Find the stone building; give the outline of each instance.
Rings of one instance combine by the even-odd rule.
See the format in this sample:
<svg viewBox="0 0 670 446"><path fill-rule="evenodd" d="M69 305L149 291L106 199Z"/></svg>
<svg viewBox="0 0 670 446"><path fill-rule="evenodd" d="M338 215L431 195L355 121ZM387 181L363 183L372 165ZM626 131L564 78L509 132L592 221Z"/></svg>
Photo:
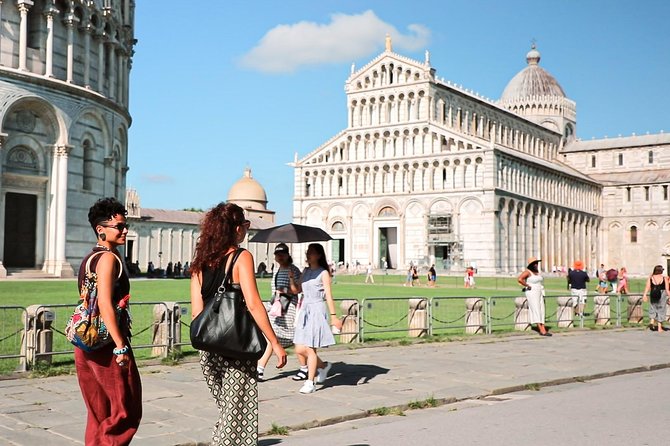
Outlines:
<svg viewBox="0 0 670 446"><path fill-rule="evenodd" d="M129 189L126 194L126 205L130 227L127 237L125 252L127 260L132 263L139 262L141 272L145 272L150 260L156 268L165 269L168 263L191 262L195 250L201 220L204 216L204 212L142 208L137 190ZM241 246L249 250L258 264L263 261L268 267L272 260L271 247L264 243L249 243L248 240L259 230L274 226L275 212L267 208L266 192L260 183L252 177L251 169L247 168L242 177L231 187L226 201L237 204L244 209L245 213L251 224L247 237Z"/></svg>
<svg viewBox="0 0 670 446"><path fill-rule="evenodd" d="M553 77L539 65L541 55L534 46L526 56L527 64L508 84L499 100L492 100L437 77L428 52L423 63L394 53L387 37L386 50L362 68L352 71L345 83L348 127L302 158L294 161L294 221L325 228L335 240L330 242L333 261L381 265L385 260L390 268L405 268L411 262L456 271L473 264L484 274L517 274L531 255L541 257L543 269L566 268L579 258L592 268L601 262L610 266L625 265L633 273L649 272L654 264L664 261L663 252L670 254L670 208L666 192L670 179L670 139L666 134L585 142L576 139L576 106Z"/></svg>
<svg viewBox="0 0 670 446"><path fill-rule="evenodd" d="M114 196L122 200L125 195L125 180L128 167L128 129L131 123L128 107L129 78L134 44L134 0L6 0L0 4L0 275L6 275L6 268L39 268L48 276L70 277L95 238L86 218L88 209L94 201L103 196Z"/></svg>

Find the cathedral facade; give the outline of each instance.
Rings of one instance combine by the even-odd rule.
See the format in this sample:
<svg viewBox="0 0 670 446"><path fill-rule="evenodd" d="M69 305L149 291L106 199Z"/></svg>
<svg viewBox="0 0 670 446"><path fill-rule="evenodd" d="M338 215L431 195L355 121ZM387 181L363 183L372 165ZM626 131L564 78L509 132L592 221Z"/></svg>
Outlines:
<svg viewBox="0 0 670 446"><path fill-rule="evenodd" d="M576 104L566 96L558 82L539 65L540 53L533 47L526 57L527 66L508 83L499 100L491 100L437 77L427 51L424 61L412 60L393 52L388 38L385 51L359 70L353 69L345 84L347 100L347 127L305 157L294 161L294 221L320 227L331 233L330 254L335 262L368 264L404 270L409 264L432 265L447 271L461 271L472 264L483 274L517 274L532 255L543 259L541 266L545 271L570 267L575 259L582 259L590 269L597 265L626 266L632 273L648 273L655 264L665 262L670 250L670 208L667 189L670 182L670 138L664 134L584 142L576 139Z"/></svg>
<svg viewBox="0 0 670 446"><path fill-rule="evenodd" d="M95 239L87 220L88 208L101 196L114 196L123 202L128 164L128 129L132 122L128 109L129 76L134 46L134 0L12 0L0 2L0 191L0 275L6 275L6 268L40 269L49 276L69 277Z"/></svg>

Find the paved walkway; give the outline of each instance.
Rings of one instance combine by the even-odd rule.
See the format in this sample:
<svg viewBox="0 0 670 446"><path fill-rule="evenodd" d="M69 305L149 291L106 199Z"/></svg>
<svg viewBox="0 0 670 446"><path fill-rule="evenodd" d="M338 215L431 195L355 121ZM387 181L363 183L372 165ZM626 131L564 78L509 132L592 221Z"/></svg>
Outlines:
<svg viewBox="0 0 670 446"><path fill-rule="evenodd" d="M350 348L344 345L324 351L323 357L333 363L331 378L313 394L301 395L297 391L301 384L289 380L297 361L291 357L286 371L277 372L271 365L266 372L267 381L260 384L260 432L268 432L273 424L300 429L366 416L367 412L376 408L400 406L430 398L447 402L518 390L539 383L554 384L644 370L670 367L670 333L654 333L639 329L564 332L547 338L529 334L500 337L483 337L456 342L418 344L409 346ZM0 381L0 445L32 445L47 444L51 446L82 444L86 415L74 375L41 379L20 379ZM144 392L144 419L133 444L149 446L207 443L217 412L204 383L198 363L187 363L177 366L147 366L141 368ZM259 444L278 444L279 440L265 436Z"/></svg>

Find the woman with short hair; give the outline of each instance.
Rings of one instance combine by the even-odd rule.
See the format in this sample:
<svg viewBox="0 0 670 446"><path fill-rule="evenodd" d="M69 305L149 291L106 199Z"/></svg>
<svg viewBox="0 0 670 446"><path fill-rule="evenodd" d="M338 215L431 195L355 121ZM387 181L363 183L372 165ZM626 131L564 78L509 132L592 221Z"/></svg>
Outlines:
<svg viewBox="0 0 670 446"><path fill-rule="evenodd" d="M114 198L99 199L89 210L88 220L97 238L96 246L83 258L78 275L78 283L80 291L86 278L86 267L96 275L97 301L100 316L113 340L111 344L90 352L75 347L74 357L78 381L88 412L85 434L85 446L129 445L137 430L142 416L142 389L140 377L130 343L130 318L127 309L130 296L130 283L117 247L125 245L128 231L125 206Z"/></svg>

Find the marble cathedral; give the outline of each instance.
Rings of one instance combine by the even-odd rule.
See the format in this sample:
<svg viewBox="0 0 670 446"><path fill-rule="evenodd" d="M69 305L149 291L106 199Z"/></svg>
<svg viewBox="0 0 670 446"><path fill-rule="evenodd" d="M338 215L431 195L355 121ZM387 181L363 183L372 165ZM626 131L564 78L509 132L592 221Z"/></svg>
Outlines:
<svg viewBox="0 0 670 446"><path fill-rule="evenodd" d="M383 265L404 270L410 263L435 266L445 271L459 271L471 264L484 274L517 274L530 256L541 257L544 271L569 267L578 258L592 270L602 262L609 267L624 266L633 274L648 274L656 263L665 265L670 255L670 134L659 134L584 141L577 139L576 103L568 98L557 80L540 66L540 54L534 45L526 57L527 66L511 79L498 100L492 100L437 77L428 53L422 62L394 53L388 37L385 51L363 67L352 71L345 83L347 127L307 155L294 161L294 221L324 228L333 236L329 252L335 262Z"/></svg>

